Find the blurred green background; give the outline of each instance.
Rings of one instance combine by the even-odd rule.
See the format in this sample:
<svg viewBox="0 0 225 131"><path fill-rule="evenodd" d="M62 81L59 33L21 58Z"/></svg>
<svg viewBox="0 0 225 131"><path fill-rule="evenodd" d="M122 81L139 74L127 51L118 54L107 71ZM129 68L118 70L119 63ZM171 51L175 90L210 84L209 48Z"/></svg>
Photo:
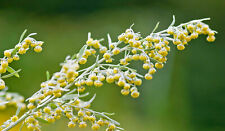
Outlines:
<svg viewBox="0 0 225 131"><path fill-rule="evenodd" d="M36 32L39 34L34 38L45 41L43 52L39 54L30 52L23 56L20 61L13 63L13 67L17 69L21 68L21 78L10 78L6 81L11 91L18 92L26 97L28 97L39 89L40 83L46 79L45 72L47 70L52 73L60 69L59 63L63 61L68 54L73 54L81 48L87 39L87 33L91 31L94 38L106 38L106 34L110 33L113 40L117 40L117 36L121 33L133 23L135 23L134 29L144 35L146 35L151 32L157 22L160 21L159 30L167 28L172 19L172 14L176 15L176 24L199 18L209 17L213 20L205 22L212 28L219 32L214 43L207 43L204 36L192 41L188 47L183 51L177 51L173 45L172 50L168 57L168 61L164 68L156 73L153 80L149 81L144 81L141 89L141 96L137 99L121 96L120 89L112 85L107 85L91 92L97 92L97 96L93 104L93 109L100 111L115 112L116 114L113 118L121 122L121 126L128 131L219 131L225 130L225 48L224 40L225 20L225 0L109 0L38 0L34 1L22 0L0 0L0 52L13 47L18 42L20 35L27 28L29 33ZM90 128L80 130L79 128L69 129L66 126L67 120L61 120L51 125L43 125L43 131L52 130L59 131L63 130L68 131L77 130L81 131L90 130ZM3 118L3 112L0 117Z"/></svg>

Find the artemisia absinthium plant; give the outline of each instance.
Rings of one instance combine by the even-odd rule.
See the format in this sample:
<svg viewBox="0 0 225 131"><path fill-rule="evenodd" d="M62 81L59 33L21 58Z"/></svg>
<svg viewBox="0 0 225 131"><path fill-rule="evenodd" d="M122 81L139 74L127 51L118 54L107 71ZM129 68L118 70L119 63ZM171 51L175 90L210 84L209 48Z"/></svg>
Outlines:
<svg viewBox="0 0 225 131"><path fill-rule="evenodd" d="M81 98L88 95L88 93L84 93L87 88L103 86L103 82L114 83L122 88L120 93L123 95L130 95L134 98L138 98L140 94L138 90L142 83L142 79L151 80L157 69L162 69L167 60L167 55L170 50L169 41L176 45L178 50L183 50L190 40L197 38L200 34L208 35L206 40L212 43L215 39L215 35L216 31L211 30L208 25L202 22L207 19L194 20L174 27L175 17L168 29L155 33L155 28L147 37L141 37L141 33L135 33L131 27L118 36L118 42L112 42L110 37L108 34L108 45L102 43L103 39L92 39L90 32L88 35L88 39L77 55L66 57L65 61L61 64L62 67L60 71L53 74L51 78L47 71L47 81L41 83L41 89L26 100L30 103L27 105L28 111L19 118L14 116L2 125L2 130L7 131L16 125L21 122L30 130L39 131L40 129L40 122L52 123L64 116L65 116L69 119L68 126L70 128L76 127L85 128L90 124L93 130L97 130L102 126L106 127L106 131L123 130L118 122L110 118L111 113L99 112L95 111L89 108L96 95L94 95L89 101L85 101ZM139 60L143 62L143 68L148 71L143 75L139 74L135 69L129 67L130 62ZM93 56L97 59L92 65L86 68L80 66L87 63L89 56ZM117 64L115 58L113 57L121 53L122 57Z"/></svg>

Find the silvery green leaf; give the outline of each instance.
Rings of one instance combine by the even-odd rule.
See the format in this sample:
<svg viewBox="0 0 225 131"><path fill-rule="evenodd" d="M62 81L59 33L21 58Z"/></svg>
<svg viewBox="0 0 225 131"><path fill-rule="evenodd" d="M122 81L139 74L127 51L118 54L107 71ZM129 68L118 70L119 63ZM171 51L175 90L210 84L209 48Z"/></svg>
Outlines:
<svg viewBox="0 0 225 131"><path fill-rule="evenodd" d="M155 27L152 32L152 33L155 32L158 27L160 22L157 22L156 26Z"/></svg>
<svg viewBox="0 0 225 131"><path fill-rule="evenodd" d="M50 79L50 75L49 71L46 71L46 76L48 81Z"/></svg>
<svg viewBox="0 0 225 131"><path fill-rule="evenodd" d="M69 95L65 95L60 98L55 99L54 101L59 102L63 102L69 100L71 100L79 97L78 96L77 94L67 94Z"/></svg>
<svg viewBox="0 0 225 131"><path fill-rule="evenodd" d="M16 116L18 116L21 110L21 106L20 105L17 109L16 114Z"/></svg>
<svg viewBox="0 0 225 131"><path fill-rule="evenodd" d="M134 22L130 27L130 29L134 26Z"/></svg>
<svg viewBox="0 0 225 131"><path fill-rule="evenodd" d="M22 131L23 125L24 127L24 122L23 122L19 129L19 131Z"/></svg>
<svg viewBox="0 0 225 131"><path fill-rule="evenodd" d="M10 73L12 73L4 76L2 76L2 78L6 78L10 77L14 75L14 76L19 77L18 71L19 72L22 70L20 69L16 71L11 67L9 66L5 69Z"/></svg>
<svg viewBox="0 0 225 131"><path fill-rule="evenodd" d="M175 15L173 15L173 20L171 24L169 25L172 26L175 24Z"/></svg>
<svg viewBox="0 0 225 131"><path fill-rule="evenodd" d="M82 57L84 53L87 48L87 45L84 45L80 50L78 54L73 55L72 58L73 59L77 58L78 60L79 61Z"/></svg>
<svg viewBox="0 0 225 131"><path fill-rule="evenodd" d="M49 105L52 109L56 109L57 107L54 103L50 103Z"/></svg>
<svg viewBox="0 0 225 131"><path fill-rule="evenodd" d="M91 37L91 32L88 32L88 39L92 38Z"/></svg>
<svg viewBox="0 0 225 131"><path fill-rule="evenodd" d="M113 43L112 42L110 35L111 34L107 34L109 44Z"/></svg>
<svg viewBox="0 0 225 131"><path fill-rule="evenodd" d="M89 101L85 102L79 104L79 108L83 108L91 104L94 99L95 99L96 95L95 93L94 95Z"/></svg>
<svg viewBox="0 0 225 131"><path fill-rule="evenodd" d="M57 98L56 100L53 101L60 102L61 102L74 99L77 98L84 97L90 94L88 93L86 93L81 95L75 94L67 94L63 96L61 98Z"/></svg>
<svg viewBox="0 0 225 131"><path fill-rule="evenodd" d="M144 78L144 76L136 72L136 75L139 77Z"/></svg>
<svg viewBox="0 0 225 131"><path fill-rule="evenodd" d="M88 96L89 94L89 92L88 92L84 94L81 94L80 93L79 98Z"/></svg>
<svg viewBox="0 0 225 131"><path fill-rule="evenodd" d="M64 88L60 88L61 91L69 91L69 89ZM53 86L48 86L48 88L53 89L57 88Z"/></svg>
<svg viewBox="0 0 225 131"><path fill-rule="evenodd" d="M109 116L115 115L115 113L111 113L103 112L102 113Z"/></svg>
<svg viewBox="0 0 225 131"><path fill-rule="evenodd" d="M94 63L98 64L99 59L99 55L97 55L96 60L96 62Z"/></svg>
<svg viewBox="0 0 225 131"><path fill-rule="evenodd" d="M26 34L27 30L26 28L22 34L21 34L19 42L20 44L23 39L25 34Z"/></svg>
<svg viewBox="0 0 225 131"><path fill-rule="evenodd" d="M40 122L45 123L47 123L45 124L49 123L49 122L39 117L36 117L38 118L34 118Z"/></svg>
<svg viewBox="0 0 225 131"><path fill-rule="evenodd" d="M69 55L67 56L66 56L65 60L68 60L72 57Z"/></svg>
<svg viewBox="0 0 225 131"><path fill-rule="evenodd" d="M47 96L40 102L43 103L48 100L51 96L49 96L51 95ZM28 101L30 99L28 98L25 100ZM30 98L31 98L31 97L30 96Z"/></svg>
<svg viewBox="0 0 225 131"><path fill-rule="evenodd" d="M36 33L32 33L28 35L28 37L33 36L38 34Z"/></svg>

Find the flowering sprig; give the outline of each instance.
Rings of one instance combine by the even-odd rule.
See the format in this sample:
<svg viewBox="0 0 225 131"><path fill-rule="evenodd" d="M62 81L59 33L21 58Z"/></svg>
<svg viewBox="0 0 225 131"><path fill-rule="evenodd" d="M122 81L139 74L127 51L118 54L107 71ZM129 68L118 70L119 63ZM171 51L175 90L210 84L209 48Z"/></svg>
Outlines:
<svg viewBox="0 0 225 131"><path fill-rule="evenodd" d="M33 33L29 34L24 40L23 38L27 30L25 30L22 34L18 43L14 48L10 49L4 51L4 57L2 58L0 58L1 63L0 64L0 90L2 90L6 87L3 79L10 77L14 75L17 77L19 77L19 75L18 73L20 70L15 71L12 67L11 67L8 65L14 61L18 61L20 59L19 55L23 55L24 54L30 49L30 47L34 48L35 53L36 52L40 52L42 51L42 47L43 43L42 41L38 41L31 37L37 34L35 33ZM8 74L3 76L2 74L6 73L7 71L11 74Z"/></svg>
<svg viewBox="0 0 225 131"><path fill-rule="evenodd" d="M5 83L4 79L14 76L19 77L19 75L18 73L22 70L20 69L16 71L11 67L8 65L14 61L18 61L20 59L19 55L25 54L30 48L30 47L34 48L34 51L37 52L41 52L43 43L42 41L37 41L31 37L37 34L35 33L33 33L29 34L25 39L24 37L26 33L27 30L25 30L20 37L20 39L18 43L14 48L7 50L4 51L4 57L2 58L0 58L1 63L0 64L0 110L2 110L6 109L7 105L11 106L15 106L17 107L17 111L16 115L18 115L21 110L25 110L26 108L26 106L24 102L24 97L18 94L19 93L7 92L8 88ZM12 121L15 121L16 116L14 116L13 118L12 116ZM8 74L4 75L6 72L10 72ZM9 122L4 122L7 123Z"/></svg>
<svg viewBox="0 0 225 131"><path fill-rule="evenodd" d="M14 76L19 77L19 75L18 73L22 70L20 69L16 71L11 67L8 65L14 61L18 61L20 59L19 55L25 54L30 48L28 47L33 47L35 52L41 52L43 43L42 41L38 41L31 37L37 34L36 33L32 33L27 36L27 37L23 39L27 30L25 30L20 37L20 39L18 43L13 49L5 50L4 53L4 57L2 58L0 58L1 63L0 64L0 109L5 109L6 107L6 105L13 105L17 106L17 108L25 109L26 107L24 103L23 104L24 99L22 95L21 97L18 93L12 93L5 91L7 90L6 85L3 79L5 79ZM7 71L9 72L8 74L4 75Z"/></svg>
<svg viewBox="0 0 225 131"><path fill-rule="evenodd" d="M41 89L29 98L26 100L29 102L28 106L28 111L15 121L11 120L8 121L7 125L3 125L3 131L7 131L22 121L30 130L40 130L39 121L50 123L55 121L56 119L60 119L64 114L69 120L68 127L72 128L77 125L81 128L85 128L89 122L93 130L98 130L102 126L106 126L106 131L120 130L124 130L118 126L121 124L117 122L108 116L112 114L101 112L97 112L89 108L95 97L95 95L88 102L81 99L89 94L83 94L88 87L102 87L105 80L108 83L114 83L122 88L121 91L122 95L126 95L130 94L132 98L137 98L140 94L138 90L139 87L142 83L142 77L150 81L157 69L162 69L167 60L167 56L170 49L169 41L176 45L178 50L183 50L189 41L198 37L198 35L203 34L208 35L207 41L211 42L215 40L215 36L216 31L210 29L207 24L201 22L207 19L194 20L174 27L175 17L170 26L165 30L154 33L159 24L157 24L153 31L147 37L141 37L141 34L133 31L132 26L119 36L117 42L112 42L110 35L108 35L108 46L102 44L103 39L98 40L91 37L91 33L88 34L88 39L85 44L81 49L78 54L66 57L65 61L61 64L62 67L60 71L53 74L51 78L48 72L47 74L47 81L41 83ZM140 74L134 69L129 66L130 62L139 60L143 62L143 68L148 71L144 75ZM93 56L97 60L90 66L85 69L82 65L87 63L89 57ZM120 54L122 58L118 60L113 57Z"/></svg>

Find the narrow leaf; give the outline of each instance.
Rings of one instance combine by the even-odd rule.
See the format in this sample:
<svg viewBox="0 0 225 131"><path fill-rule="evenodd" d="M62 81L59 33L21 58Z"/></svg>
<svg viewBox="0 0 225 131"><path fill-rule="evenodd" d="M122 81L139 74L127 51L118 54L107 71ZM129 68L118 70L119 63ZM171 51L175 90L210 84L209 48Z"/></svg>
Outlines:
<svg viewBox="0 0 225 131"><path fill-rule="evenodd" d="M49 105L52 109L56 109L57 107L54 103L50 103Z"/></svg>
<svg viewBox="0 0 225 131"><path fill-rule="evenodd" d="M134 22L130 27L130 29L134 26Z"/></svg>
<svg viewBox="0 0 225 131"><path fill-rule="evenodd" d="M28 35L28 37L33 36L38 34L36 33L32 33Z"/></svg>
<svg viewBox="0 0 225 131"><path fill-rule="evenodd" d="M16 116L18 116L21 110L21 106L20 105L17 109L16 114Z"/></svg>
<svg viewBox="0 0 225 131"><path fill-rule="evenodd" d="M46 71L46 76L48 81L50 79L50 75L49 71Z"/></svg>
<svg viewBox="0 0 225 131"><path fill-rule="evenodd" d="M111 38L109 34L107 34L108 40L108 44L110 50L111 48L112 41Z"/></svg>
<svg viewBox="0 0 225 131"><path fill-rule="evenodd" d="M94 94L94 95L89 101L85 102L79 104L79 108L83 108L87 106L92 103L96 96L96 94Z"/></svg>
<svg viewBox="0 0 225 131"><path fill-rule="evenodd" d="M82 57L84 53L87 48L87 45L84 45L80 50L78 54L73 55L72 59L73 59L77 58L78 60L79 61Z"/></svg>
<svg viewBox="0 0 225 131"><path fill-rule="evenodd" d="M99 55L97 55L96 60L96 62L94 63L98 64L99 59Z"/></svg>
<svg viewBox="0 0 225 131"><path fill-rule="evenodd" d="M74 99L84 97L90 94L88 93L86 93L78 96L78 94L66 94L60 98L58 98L54 101L58 102L61 102Z"/></svg>
<svg viewBox="0 0 225 131"><path fill-rule="evenodd" d="M91 32L88 32L88 39L92 38L91 37Z"/></svg>
<svg viewBox="0 0 225 131"><path fill-rule="evenodd" d="M23 122L19 129L19 131L22 131L23 125L24 127L24 122Z"/></svg>
<svg viewBox="0 0 225 131"><path fill-rule="evenodd" d="M59 98L54 101L61 101L61 102L73 99L77 98L79 96L76 94L67 94L69 95L65 95L60 98Z"/></svg>
<svg viewBox="0 0 225 131"><path fill-rule="evenodd" d="M87 45L84 45L80 50L78 54L78 60L80 60L83 55L85 50L87 49Z"/></svg>
<svg viewBox="0 0 225 131"><path fill-rule="evenodd" d="M175 15L173 15L173 20L170 25L171 26L173 26L175 23Z"/></svg>
<svg viewBox="0 0 225 131"><path fill-rule="evenodd" d="M88 96L90 94L88 92L84 94L81 94L78 96L79 98Z"/></svg>
<svg viewBox="0 0 225 131"><path fill-rule="evenodd" d="M19 43L23 40L25 33L26 35L27 30L26 28L22 34L21 34L20 38Z"/></svg>
<svg viewBox="0 0 225 131"><path fill-rule="evenodd" d="M9 74L2 77L3 79L3 77L6 78L10 77L14 75L14 76L19 77L18 71L19 72L22 70L20 69L16 71L11 67L9 66L5 69L10 73L12 74Z"/></svg>
<svg viewBox="0 0 225 131"><path fill-rule="evenodd" d="M152 33L155 32L158 27L160 22L157 22L156 26L155 27L152 32Z"/></svg>
<svg viewBox="0 0 225 131"><path fill-rule="evenodd" d="M40 122L48 124L49 122L39 117L35 118Z"/></svg>
<svg viewBox="0 0 225 131"><path fill-rule="evenodd" d="M111 113L103 112L103 114L110 116L115 115L115 113Z"/></svg>

